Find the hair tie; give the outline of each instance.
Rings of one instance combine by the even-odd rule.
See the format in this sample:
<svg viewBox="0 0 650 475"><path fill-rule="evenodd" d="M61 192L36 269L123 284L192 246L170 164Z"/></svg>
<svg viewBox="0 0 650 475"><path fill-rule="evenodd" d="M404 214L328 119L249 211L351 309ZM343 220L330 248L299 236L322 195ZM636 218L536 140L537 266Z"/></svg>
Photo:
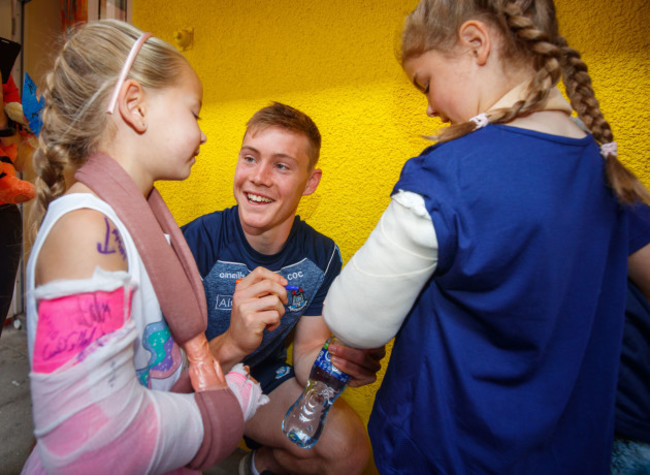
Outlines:
<svg viewBox="0 0 650 475"><path fill-rule="evenodd" d="M482 128L488 125L489 123L489 119L486 113L481 113L469 119L469 121L475 123L476 125L475 131L476 130Z"/></svg>
<svg viewBox="0 0 650 475"><path fill-rule="evenodd" d="M600 148L600 152L601 154L604 158L608 158L610 156L616 157L618 156L617 151L617 142L613 141L614 142L610 142L601 144Z"/></svg>
<svg viewBox="0 0 650 475"><path fill-rule="evenodd" d="M152 33L143 33L134 43L126 59L114 88L113 93L107 107L107 114L113 114L116 106L121 86L125 81L139 51L149 37L153 36Z"/></svg>

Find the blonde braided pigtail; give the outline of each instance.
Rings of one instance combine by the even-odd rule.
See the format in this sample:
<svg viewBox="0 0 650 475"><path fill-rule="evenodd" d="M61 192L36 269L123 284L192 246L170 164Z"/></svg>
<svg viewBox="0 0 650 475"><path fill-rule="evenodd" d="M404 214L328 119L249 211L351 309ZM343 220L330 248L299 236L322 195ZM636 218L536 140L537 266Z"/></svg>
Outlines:
<svg viewBox="0 0 650 475"><path fill-rule="evenodd" d="M592 134L601 147L606 163L605 171L608 182L618 198L622 203L629 204L642 201L650 204L650 193L636 176L618 160L617 154L611 151L612 147L602 147L606 144L612 144L614 140L612 131L601 110L593 89L587 66L582 59L579 52L568 46L566 39L558 35L557 43L562 52L561 58L565 87L572 106L580 119Z"/></svg>

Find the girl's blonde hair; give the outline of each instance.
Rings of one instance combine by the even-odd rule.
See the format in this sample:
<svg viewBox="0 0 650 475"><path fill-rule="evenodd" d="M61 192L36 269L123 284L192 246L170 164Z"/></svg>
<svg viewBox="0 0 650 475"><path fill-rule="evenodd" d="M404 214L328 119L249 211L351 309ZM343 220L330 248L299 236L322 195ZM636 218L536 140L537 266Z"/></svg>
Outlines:
<svg viewBox="0 0 650 475"><path fill-rule="evenodd" d="M497 29L503 41L501 57L522 63L532 61L535 72L526 97L509 108L492 111L488 114L489 123L505 123L540 109L552 89L562 78L573 109L600 145L613 142L613 134L599 107L586 66L577 50L569 47L566 40L559 33L553 0L421 0L413 12L406 18L403 30L400 57L401 64L430 50L448 52L456 45L460 25L471 19L483 20ZM606 156L606 177L621 202L628 203L643 201L650 203L650 194L636 176L619 161L613 153ZM476 124L471 121L446 127L436 138L441 141L452 140L475 130Z"/></svg>
<svg viewBox="0 0 650 475"><path fill-rule="evenodd" d="M120 72L133 45L143 32L127 23L115 20L103 20L82 25L70 32L45 79L43 123L39 138L39 147L34 156L37 196L31 216L33 233L38 229L49 203L66 191L66 176L71 176L97 148L101 141L115 132L109 125L109 116L106 112L108 101L117 81ZM146 88L159 89L175 85L179 79L181 71L189 65L183 55L167 43L151 36L138 53L127 78L136 80Z"/></svg>

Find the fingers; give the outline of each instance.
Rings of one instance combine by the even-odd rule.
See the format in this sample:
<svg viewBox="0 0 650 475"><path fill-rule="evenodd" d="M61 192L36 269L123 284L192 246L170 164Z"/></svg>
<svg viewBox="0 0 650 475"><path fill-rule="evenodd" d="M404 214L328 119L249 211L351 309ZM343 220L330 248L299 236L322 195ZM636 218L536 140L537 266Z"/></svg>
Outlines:
<svg viewBox="0 0 650 475"><path fill-rule="evenodd" d="M233 308L240 316L240 318L246 326L253 329L258 328L262 330L266 327L273 328L277 328L285 311L283 303L274 295L267 295L262 297L252 297L239 302L234 301Z"/></svg>
<svg viewBox="0 0 650 475"><path fill-rule="evenodd" d="M237 281L236 292L244 293L248 295L254 294L258 296L269 293L278 296L283 303L287 304L287 299L285 287L289 282L279 274L262 267L258 267L246 277Z"/></svg>
<svg viewBox="0 0 650 475"><path fill-rule="evenodd" d="M369 370L375 372L381 368L380 360L385 356L385 347L365 350L358 349L347 347L338 343L329 347L330 353L338 359L346 360L348 362Z"/></svg>
<svg viewBox="0 0 650 475"><path fill-rule="evenodd" d="M284 314L285 309L282 301L275 294L257 295L236 294L233 297L233 309L236 305L238 311L242 312L244 315L248 315L259 312L273 311L280 315L280 316Z"/></svg>
<svg viewBox="0 0 650 475"><path fill-rule="evenodd" d="M267 279L276 281L282 285L287 285L288 281L281 275L277 273L261 266L256 268L242 280L260 280Z"/></svg>
<svg viewBox="0 0 650 475"><path fill-rule="evenodd" d="M277 317L275 322L271 323L267 323L267 325L266 327L268 331L272 331L276 330L279 326L280 324L281 318ZM276 316L278 315L276 314L275 314Z"/></svg>
<svg viewBox="0 0 650 475"><path fill-rule="evenodd" d="M269 295L273 296L283 305L288 303L286 288L278 283L270 280L264 280L253 283L248 283L243 280L237 286L233 295L233 299L243 301L259 299Z"/></svg>
<svg viewBox="0 0 650 475"><path fill-rule="evenodd" d="M385 344L384 346L378 348L366 350L368 354L368 356L378 362L382 360L385 357L386 353Z"/></svg>
<svg viewBox="0 0 650 475"><path fill-rule="evenodd" d="M338 368L351 376L350 386L356 387L371 383L377 380L376 374L381 368L381 360L385 355L385 347L365 350L350 348L340 344L336 344L329 347L330 352L332 355L332 363Z"/></svg>
<svg viewBox="0 0 650 475"><path fill-rule="evenodd" d="M281 321L282 313L276 310L269 310L265 311L261 311L255 312L254 318L248 326L253 330L257 330L261 333L264 329L268 329L270 331L275 330L280 325Z"/></svg>

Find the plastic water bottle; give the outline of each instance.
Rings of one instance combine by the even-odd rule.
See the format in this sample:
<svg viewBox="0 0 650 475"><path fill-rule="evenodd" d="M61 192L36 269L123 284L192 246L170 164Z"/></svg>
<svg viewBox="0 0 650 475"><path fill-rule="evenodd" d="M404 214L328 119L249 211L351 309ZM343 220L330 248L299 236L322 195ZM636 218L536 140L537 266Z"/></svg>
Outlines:
<svg viewBox="0 0 650 475"><path fill-rule="evenodd" d="M282 431L291 441L303 448L310 448L314 446L320 437L328 411L336 399L344 390L350 378L347 374L340 371L332 365L328 348L330 344L336 341L336 337L330 337L323 346L311 370L309 379L303 393L289 409L282 423Z"/></svg>

